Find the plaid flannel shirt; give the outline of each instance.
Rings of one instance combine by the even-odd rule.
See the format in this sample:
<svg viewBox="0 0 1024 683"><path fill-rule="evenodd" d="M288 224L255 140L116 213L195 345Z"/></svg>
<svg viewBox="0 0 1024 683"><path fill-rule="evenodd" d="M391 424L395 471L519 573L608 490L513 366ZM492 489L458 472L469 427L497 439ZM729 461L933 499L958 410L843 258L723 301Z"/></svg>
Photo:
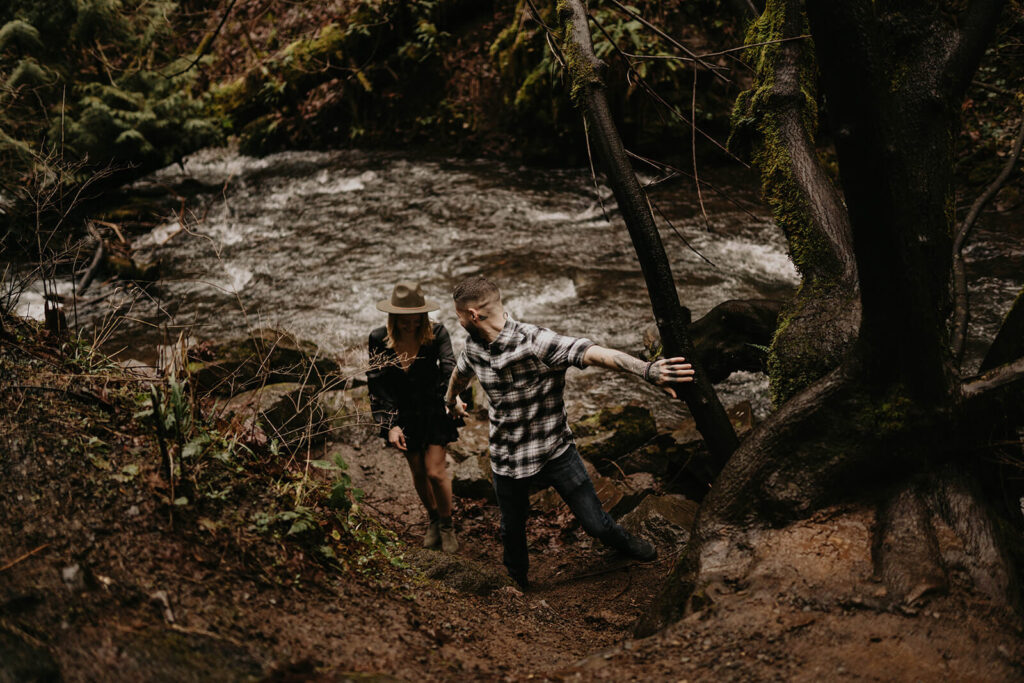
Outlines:
<svg viewBox="0 0 1024 683"><path fill-rule="evenodd" d="M574 442L568 425L563 396L566 369L571 366L583 368L584 352L594 344L591 340L559 335L551 330L508 319L495 341L487 345L470 337L457 361L456 371L463 378L470 378L475 374L489 399L490 439L490 458L492 470L500 475L521 479L535 474L551 459L560 455Z"/></svg>

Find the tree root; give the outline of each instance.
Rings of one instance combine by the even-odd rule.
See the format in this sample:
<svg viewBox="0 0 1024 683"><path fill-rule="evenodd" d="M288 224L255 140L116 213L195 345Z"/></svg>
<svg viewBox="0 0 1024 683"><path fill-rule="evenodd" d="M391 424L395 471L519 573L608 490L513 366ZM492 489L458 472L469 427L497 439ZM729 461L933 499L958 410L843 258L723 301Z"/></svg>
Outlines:
<svg viewBox="0 0 1024 683"><path fill-rule="evenodd" d="M932 514L928 507L912 486L898 492L879 510L878 521L872 553L876 574L884 583L891 598L909 605L927 593L935 591L946 592L949 584L935 532L931 522Z"/></svg>

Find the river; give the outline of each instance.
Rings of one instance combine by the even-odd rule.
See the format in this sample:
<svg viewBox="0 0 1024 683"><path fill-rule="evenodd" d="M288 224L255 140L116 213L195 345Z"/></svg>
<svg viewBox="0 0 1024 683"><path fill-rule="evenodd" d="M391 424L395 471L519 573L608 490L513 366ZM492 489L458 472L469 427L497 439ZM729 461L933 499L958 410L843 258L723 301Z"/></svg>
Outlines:
<svg viewBox="0 0 1024 683"><path fill-rule="evenodd" d="M642 329L654 323L644 283L626 230L607 187L595 184L588 169L557 170L519 167L486 160L427 158L363 151L288 152L252 159L227 150L211 148L136 182L127 192L182 194L183 214L166 216L152 231L133 238L137 257L161 262L161 280L145 294L108 283L89 292L95 303L78 306L79 325L105 338L104 348L150 363L184 329L196 341L240 335L257 324L281 328L316 343L354 370L364 362L367 331L385 321L374 302L387 297L395 280L417 280L443 308L434 316L452 331L457 351L466 337L455 318L449 291L464 276L481 272L501 286L511 316L628 351L640 350ZM661 186L651 194L672 227L663 222L662 235L676 279L680 300L698 317L725 299L788 298L799 283L781 234L757 200L748 175L714 173L727 190L704 192L708 221L703 218L692 182ZM990 232L972 246L973 283L985 296L975 297L972 339L989 338L1023 280L1024 249L1018 235ZM637 399L651 406L662 421L678 417L684 410L635 378L594 369L569 373L570 413L583 414L604 405ZM718 387L725 405L749 398L760 417L768 413L767 383L759 373L735 373ZM26 292L21 312L39 313L39 293ZM985 348L977 340L971 347L976 356Z"/></svg>

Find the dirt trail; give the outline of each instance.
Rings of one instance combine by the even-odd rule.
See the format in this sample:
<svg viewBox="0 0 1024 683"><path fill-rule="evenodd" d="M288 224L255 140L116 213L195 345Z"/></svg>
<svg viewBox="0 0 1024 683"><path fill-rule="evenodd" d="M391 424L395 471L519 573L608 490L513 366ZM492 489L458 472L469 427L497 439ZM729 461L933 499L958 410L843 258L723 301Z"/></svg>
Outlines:
<svg viewBox="0 0 1024 683"><path fill-rule="evenodd" d="M564 509L532 517L529 524L531 563L531 588L524 595L507 580L501 560L501 545L498 537L499 513L494 503L456 498L455 519L461 546L454 560L488 573L490 580L506 584L484 597L461 594L454 599L471 601L472 606L447 604L439 607L445 613L453 611L475 622L480 631L458 641L483 667L505 672L545 672L567 666L591 652L622 641L667 574L674 555L663 548L660 560L650 563L631 562L586 536L572 521L571 514ZM368 439L357 449L341 446L353 472L353 481L365 491L365 503L413 549L417 548L426 529L426 517L414 490L404 457L393 449L384 448L379 439ZM413 564L430 573L436 562L449 563L438 551L413 550L409 556Z"/></svg>
<svg viewBox="0 0 1024 683"><path fill-rule="evenodd" d="M293 511L296 482L309 486L295 460L272 454L248 461L239 454L222 461L212 455L186 463L180 483L193 478L207 488L173 494L193 496L183 505L171 505L153 431L131 415L138 407L135 383L108 366L68 371L53 345L24 337L0 342L0 681L71 681L622 680L1009 680L1024 679L1020 620L991 608L969 590L928 597L911 607L891 611L861 603L807 602L784 590L734 588L716 596L708 607L649 639L631 640L629 631L669 572L675 549L661 547L662 560L647 564L627 562L595 545L558 510L530 519L532 589L524 595L509 585L501 565L496 507L478 501L458 500L456 519L463 547L454 558L418 547L425 524L403 459L366 435L329 446L344 457L368 509L407 543L389 557L390 541L359 545L332 535L331 514L316 518L324 531L313 544L284 533L293 516L267 527L267 511ZM334 564L316 556L331 546L341 553ZM377 534L371 523L357 532Z"/></svg>

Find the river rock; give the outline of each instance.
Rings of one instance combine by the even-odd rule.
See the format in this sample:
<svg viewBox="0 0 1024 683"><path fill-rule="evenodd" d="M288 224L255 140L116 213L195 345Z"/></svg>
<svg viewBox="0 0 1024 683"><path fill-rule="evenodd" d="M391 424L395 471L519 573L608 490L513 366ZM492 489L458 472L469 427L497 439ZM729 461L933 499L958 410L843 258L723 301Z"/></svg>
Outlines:
<svg viewBox="0 0 1024 683"><path fill-rule="evenodd" d="M631 533L642 535L659 544L683 545L688 541L699 504L677 493L666 495L648 495L630 512L622 517L618 522Z"/></svg>
<svg viewBox="0 0 1024 683"><path fill-rule="evenodd" d="M456 461L460 462L469 458L483 456L489 456L489 436L490 424L487 418L481 419L470 417L465 419L465 425L459 429L459 438L456 442L449 444L448 451Z"/></svg>
<svg viewBox="0 0 1024 683"><path fill-rule="evenodd" d="M478 456L468 457L452 469L452 490L454 495L465 498L486 499L492 502L496 500L493 487L489 455L479 455Z"/></svg>
<svg viewBox="0 0 1024 683"><path fill-rule="evenodd" d="M322 442L330 432L330 422L316 390L310 386L297 383L272 384L236 395L214 409L220 411L244 432L252 429L252 423L258 422L267 435L277 440L287 450L296 450L310 444Z"/></svg>
<svg viewBox="0 0 1024 683"><path fill-rule="evenodd" d="M572 427L581 456L593 463L602 474L608 475L616 472L615 460L639 448L656 436L657 432L653 416L647 408L632 403L601 410L583 419Z"/></svg>
<svg viewBox="0 0 1024 683"><path fill-rule="evenodd" d="M588 461L584 460L602 507L615 518L633 509L640 501L656 490L655 478L648 473L639 473L628 476L624 479L617 479L599 474ZM534 493L531 497L531 506L535 509L543 511L552 511L564 503L553 486Z"/></svg>
<svg viewBox="0 0 1024 683"><path fill-rule="evenodd" d="M701 318L691 323L689 328L693 349L691 354L696 366L714 383L721 382L733 372L739 370L764 372L766 355L765 349L771 345L779 313L784 302L776 300L730 300L717 305ZM661 354L661 342L657 327L650 326L643 331L643 342L650 358Z"/></svg>
<svg viewBox="0 0 1024 683"><path fill-rule="evenodd" d="M319 393L320 402L324 409L332 438L337 441L359 442L368 430L377 433L377 425L373 422L367 387L362 385L350 389L323 391Z"/></svg>
<svg viewBox="0 0 1024 683"><path fill-rule="evenodd" d="M253 330L249 337L222 342L200 344L190 349L188 370L200 390L228 396L265 384L285 382L300 382L322 387L332 375L337 376L340 371L339 363L326 356L315 344L299 340L289 333L271 329Z"/></svg>

